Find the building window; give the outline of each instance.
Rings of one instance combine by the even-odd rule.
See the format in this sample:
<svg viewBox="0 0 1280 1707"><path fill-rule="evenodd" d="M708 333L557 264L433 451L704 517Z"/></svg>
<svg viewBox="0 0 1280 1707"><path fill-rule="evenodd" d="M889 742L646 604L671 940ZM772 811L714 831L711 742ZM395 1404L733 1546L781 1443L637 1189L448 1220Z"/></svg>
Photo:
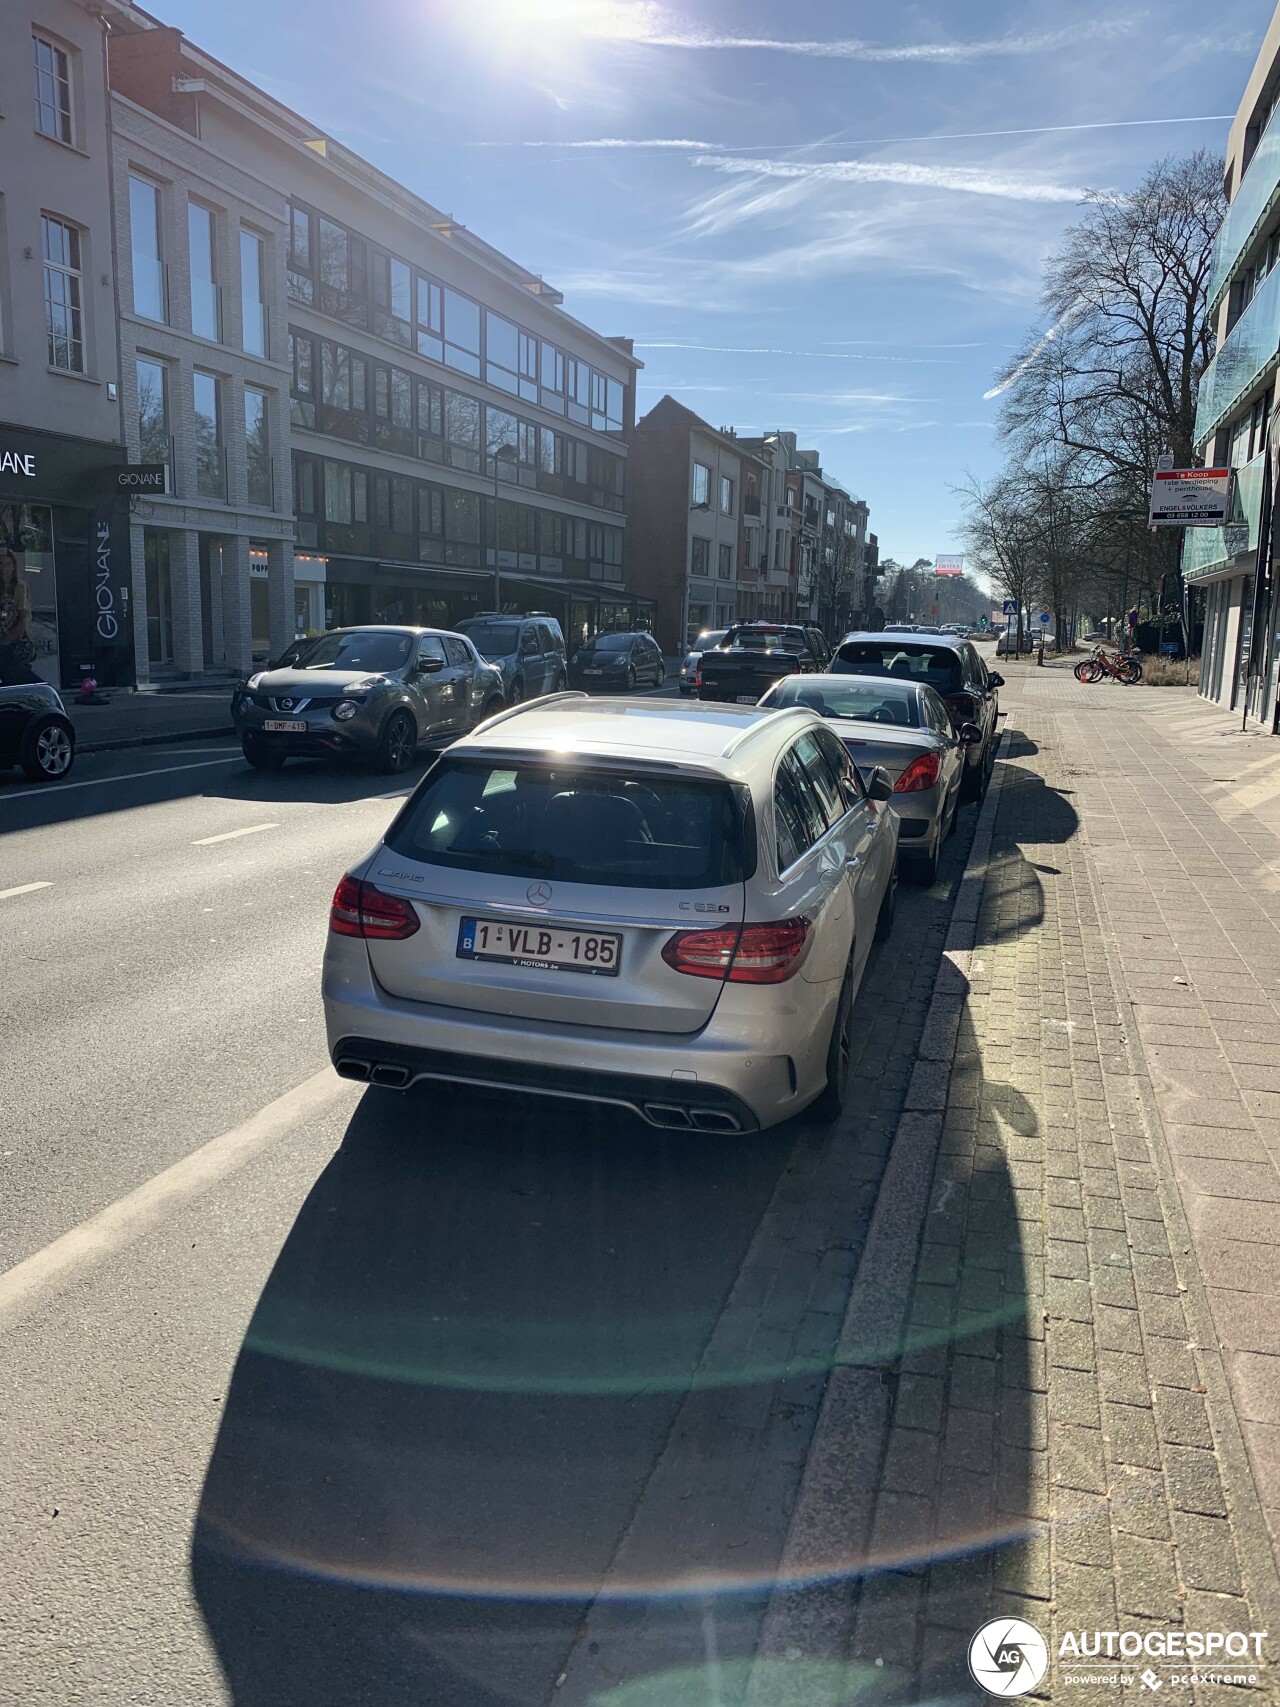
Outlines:
<svg viewBox="0 0 1280 1707"><path fill-rule="evenodd" d="M375 313L374 330L378 336L406 348L413 348L412 315L412 270L409 264L382 251L375 251L373 259L373 297Z"/></svg>
<svg viewBox="0 0 1280 1707"><path fill-rule="evenodd" d="M709 573L709 543L707 539L695 536L692 541L691 568L691 575L698 577L707 577Z"/></svg>
<svg viewBox="0 0 1280 1707"><path fill-rule="evenodd" d="M289 210L287 266L288 293L291 299L310 304L314 301L314 258L315 248L314 229L315 217L309 210L291 204Z"/></svg>
<svg viewBox="0 0 1280 1707"><path fill-rule="evenodd" d="M519 334L519 395L524 400L536 403L539 397L539 363L538 340L522 329Z"/></svg>
<svg viewBox="0 0 1280 1707"><path fill-rule="evenodd" d="M290 417L292 425L313 429L316 427L314 339L308 334L297 332L291 328L288 335L288 358L292 376L291 386Z"/></svg>
<svg viewBox="0 0 1280 1707"><path fill-rule="evenodd" d="M585 363L570 358L567 365L568 389L568 418L584 425L589 424L591 417L591 368Z"/></svg>
<svg viewBox="0 0 1280 1707"><path fill-rule="evenodd" d="M50 366L63 371L83 372L85 367L81 291L81 234L77 228L52 216L41 215L44 302L47 338L47 358Z"/></svg>
<svg viewBox="0 0 1280 1707"><path fill-rule="evenodd" d="M720 484L720 513L726 516L732 516L734 512L734 481L728 477L721 477Z"/></svg>
<svg viewBox="0 0 1280 1707"><path fill-rule="evenodd" d="M265 296L265 242L257 233L242 229L240 233L240 248L243 348L247 353L264 356L268 353L268 317Z"/></svg>
<svg viewBox="0 0 1280 1707"><path fill-rule="evenodd" d="M319 255L320 307L322 311L355 326L368 328L368 269L367 246L363 239L354 236L334 221L321 217L319 221Z"/></svg>
<svg viewBox="0 0 1280 1707"><path fill-rule="evenodd" d="M513 394L519 394L518 369L520 354L520 332L515 324L491 312L486 312L486 356L485 377L488 384Z"/></svg>
<svg viewBox="0 0 1280 1707"><path fill-rule="evenodd" d="M42 134L68 144L72 142L72 128L69 65L66 52L41 36L33 36L35 127Z"/></svg>
<svg viewBox="0 0 1280 1707"><path fill-rule="evenodd" d="M326 521L340 525L367 524L367 479L365 471L346 464L326 461L324 465L324 504Z"/></svg>
<svg viewBox="0 0 1280 1707"><path fill-rule="evenodd" d="M728 544L721 543L719 547L718 577L723 580L732 579L733 571L733 548Z"/></svg>
<svg viewBox="0 0 1280 1707"><path fill-rule="evenodd" d="M481 406L477 399L451 390L445 394L445 428L448 461L453 467L476 473L480 472L480 422Z"/></svg>
<svg viewBox="0 0 1280 1707"><path fill-rule="evenodd" d="M444 292L445 326L444 358L447 365L475 377L480 377L480 308L474 301L447 287Z"/></svg>
<svg viewBox="0 0 1280 1707"><path fill-rule="evenodd" d="M160 188L148 179L130 173L129 184L130 238L133 284L133 309L138 316L165 323L168 318L160 233Z"/></svg>
<svg viewBox="0 0 1280 1707"><path fill-rule="evenodd" d="M539 400L542 407L562 415L565 413L565 357L559 349L543 341L540 347L540 383Z"/></svg>
<svg viewBox="0 0 1280 1707"><path fill-rule="evenodd" d="M445 494L445 561L452 564L478 564L480 560L480 507L478 494L451 490Z"/></svg>
<svg viewBox="0 0 1280 1707"><path fill-rule="evenodd" d="M251 505L271 508L274 501L269 432L269 410L267 393L257 387L245 386L245 423L247 479L247 500Z"/></svg>
<svg viewBox="0 0 1280 1707"><path fill-rule="evenodd" d="M710 498L710 488L711 470L705 465L695 462L693 466L693 504L697 506L709 506Z"/></svg>
<svg viewBox="0 0 1280 1707"><path fill-rule="evenodd" d="M167 371L163 363L148 357L137 357L136 364L139 440L139 460L144 463L169 464L171 460L167 399Z"/></svg>
<svg viewBox="0 0 1280 1707"><path fill-rule="evenodd" d="M196 488L199 496L221 499L225 497L225 484L219 380L215 375L196 369L193 375L193 409L196 457Z"/></svg>
<svg viewBox="0 0 1280 1707"><path fill-rule="evenodd" d="M443 288L439 283L419 273L416 279L415 319L416 325L416 346L419 355L437 362L443 362Z"/></svg>
<svg viewBox="0 0 1280 1707"><path fill-rule="evenodd" d="M192 331L198 336L213 342L221 342L220 294L216 276L216 216L212 210L194 201L188 201L188 224L191 294L191 311Z"/></svg>

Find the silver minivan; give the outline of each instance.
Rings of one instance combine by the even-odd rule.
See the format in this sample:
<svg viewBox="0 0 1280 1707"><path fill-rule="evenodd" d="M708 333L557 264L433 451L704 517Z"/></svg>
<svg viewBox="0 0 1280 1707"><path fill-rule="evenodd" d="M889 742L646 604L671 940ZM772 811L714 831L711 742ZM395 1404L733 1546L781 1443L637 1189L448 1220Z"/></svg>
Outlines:
<svg viewBox="0 0 1280 1707"><path fill-rule="evenodd" d="M643 699L598 700L566 693L498 716L440 756L375 849L340 881L331 912L322 986L331 1058L344 1077L397 1088L437 1079L622 1105L658 1127L733 1132L770 1126L816 1102L827 1117L843 1104L852 1049L853 1003L874 939L892 927L898 830L890 779L878 770L865 780L829 727L811 712Z"/></svg>

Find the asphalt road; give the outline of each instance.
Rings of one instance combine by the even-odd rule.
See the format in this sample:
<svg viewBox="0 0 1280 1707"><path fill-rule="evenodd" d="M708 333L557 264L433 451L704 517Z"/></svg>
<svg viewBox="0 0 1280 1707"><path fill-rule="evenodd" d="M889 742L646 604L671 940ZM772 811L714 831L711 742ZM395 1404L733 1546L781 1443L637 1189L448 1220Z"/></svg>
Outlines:
<svg viewBox="0 0 1280 1707"><path fill-rule="evenodd" d="M660 1134L616 1115L428 1093L408 1099L339 1082L326 1063L317 981L328 905L338 875L374 842L410 784L297 764L269 777L250 772L228 742L88 756L58 790L0 781L0 1041L3 1051L0 1139L0 1702L32 1707L234 1702L239 1707L399 1707L429 1701L464 1707L651 1699L578 1686L575 1652L620 1687L748 1655L786 1528L826 1368L912 1060L975 810L965 808L938 886L903 893L894 941L875 955L859 1003L861 1047L850 1110L835 1129L800 1120L771 1134L729 1140Z"/></svg>

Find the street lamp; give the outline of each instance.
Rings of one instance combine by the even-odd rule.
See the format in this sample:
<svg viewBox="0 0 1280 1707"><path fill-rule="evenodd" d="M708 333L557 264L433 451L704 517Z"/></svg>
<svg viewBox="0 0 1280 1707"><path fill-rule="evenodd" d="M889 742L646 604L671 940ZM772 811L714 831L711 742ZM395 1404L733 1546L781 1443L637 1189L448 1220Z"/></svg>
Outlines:
<svg viewBox="0 0 1280 1707"><path fill-rule="evenodd" d="M514 462L518 460L518 454L515 446L505 442L496 448L493 459L494 463L493 539L494 561L494 609L501 614L502 603L498 516L499 492L499 465L503 462Z"/></svg>

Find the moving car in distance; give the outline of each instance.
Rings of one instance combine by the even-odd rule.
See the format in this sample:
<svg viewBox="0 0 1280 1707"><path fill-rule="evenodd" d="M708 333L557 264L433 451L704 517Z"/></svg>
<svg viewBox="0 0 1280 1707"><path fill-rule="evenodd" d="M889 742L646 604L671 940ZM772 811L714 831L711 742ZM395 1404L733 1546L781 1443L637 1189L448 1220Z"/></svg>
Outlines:
<svg viewBox="0 0 1280 1707"><path fill-rule="evenodd" d="M614 688L631 691L640 685L662 687L666 674L665 660L657 643L648 632L633 631L622 633L605 633L593 637L574 656L571 669L572 686L588 690Z"/></svg>
<svg viewBox="0 0 1280 1707"><path fill-rule="evenodd" d="M1030 627L1023 627L1020 646L1016 625L1011 624L1001 632L997 642L997 656L1015 656L1020 653L1029 654L1034 650L1035 643Z"/></svg>
<svg viewBox="0 0 1280 1707"><path fill-rule="evenodd" d="M458 632L466 635L484 659L500 669L506 703L514 704L543 694L562 691L567 685L568 673L564 637L558 621L545 613L527 613L522 615L482 612L458 622Z"/></svg>
<svg viewBox="0 0 1280 1707"><path fill-rule="evenodd" d="M504 708L501 670L483 660L468 637L447 631L405 626L377 625L333 630L300 648L291 648L292 663L252 675L232 700L232 716L247 761L257 769L277 770L289 757L366 758L388 773L400 773L413 764L420 742L450 739Z"/></svg>
<svg viewBox="0 0 1280 1707"><path fill-rule="evenodd" d="M431 768L374 850L340 880L332 906L322 982L329 1050L341 1075L402 1090L420 1081L444 1081L621 1105L659 1128L734 1133L772 1126L816 1102L822 1118L835 1118L846 1095L854 1036L853 1004L874 940L892 928L898 831L890 779L877 769L865 782L834 732L813 712L680 704L679 699L602 700L562 695L510 710L453 744Z"/></svg>
<svg viewBox="0 0 1280 1707"><path fill-rule="evenodd" d="M981 729L970 723L955 731L944 702L930 685L891 679L824 674L788 677L766 692L761 707L801 706L827 719L864 775L875 766L882 767L894 784L892 803L899 817L899 864L904 873L927 885L936 880L942 843L954 825L964 772L966 746L981 741Z"/></svg>
<svg viewBox="0 0 1280 1707"><path fill-rule="evenodd" d="M968 723L981 731L981 741L967 745L962 791L964 798L980 798L992 772L999 738L998 691L1004 679L987 669L971 641L920 633L899 637L880 632L847 635L837 648L830 667L832 673L891 678L932 687L943 701L957 736Z"/></svg>
<svg viewBox="0 0 1280 1707"><path fill-rule="evenodd" d="M824 669L831 654L822 633L813 627L762 622L749 622L731 625L718 645L703 652L698 665L696 684L699 699L753 705L772 683L792 673L812 673Z"/></svg>
<svg viewBox="0 0 1280 1707"><path fill-rule="evenodd" d="M18 763L32 782L61 781L70 771L74 762L75 731L56 689L38 678L28 683L0 685L0 767L9 768Z"/></svg>
<svg viewBox="0 0 1280 1707"><path fill-rule="evenodd" d="M682 695L692 695L696 690L697 666L702 653L706 650L719 644L724 638L727 630L723 629L701 631L680 665L679 674L679 690Z"/></svg>

